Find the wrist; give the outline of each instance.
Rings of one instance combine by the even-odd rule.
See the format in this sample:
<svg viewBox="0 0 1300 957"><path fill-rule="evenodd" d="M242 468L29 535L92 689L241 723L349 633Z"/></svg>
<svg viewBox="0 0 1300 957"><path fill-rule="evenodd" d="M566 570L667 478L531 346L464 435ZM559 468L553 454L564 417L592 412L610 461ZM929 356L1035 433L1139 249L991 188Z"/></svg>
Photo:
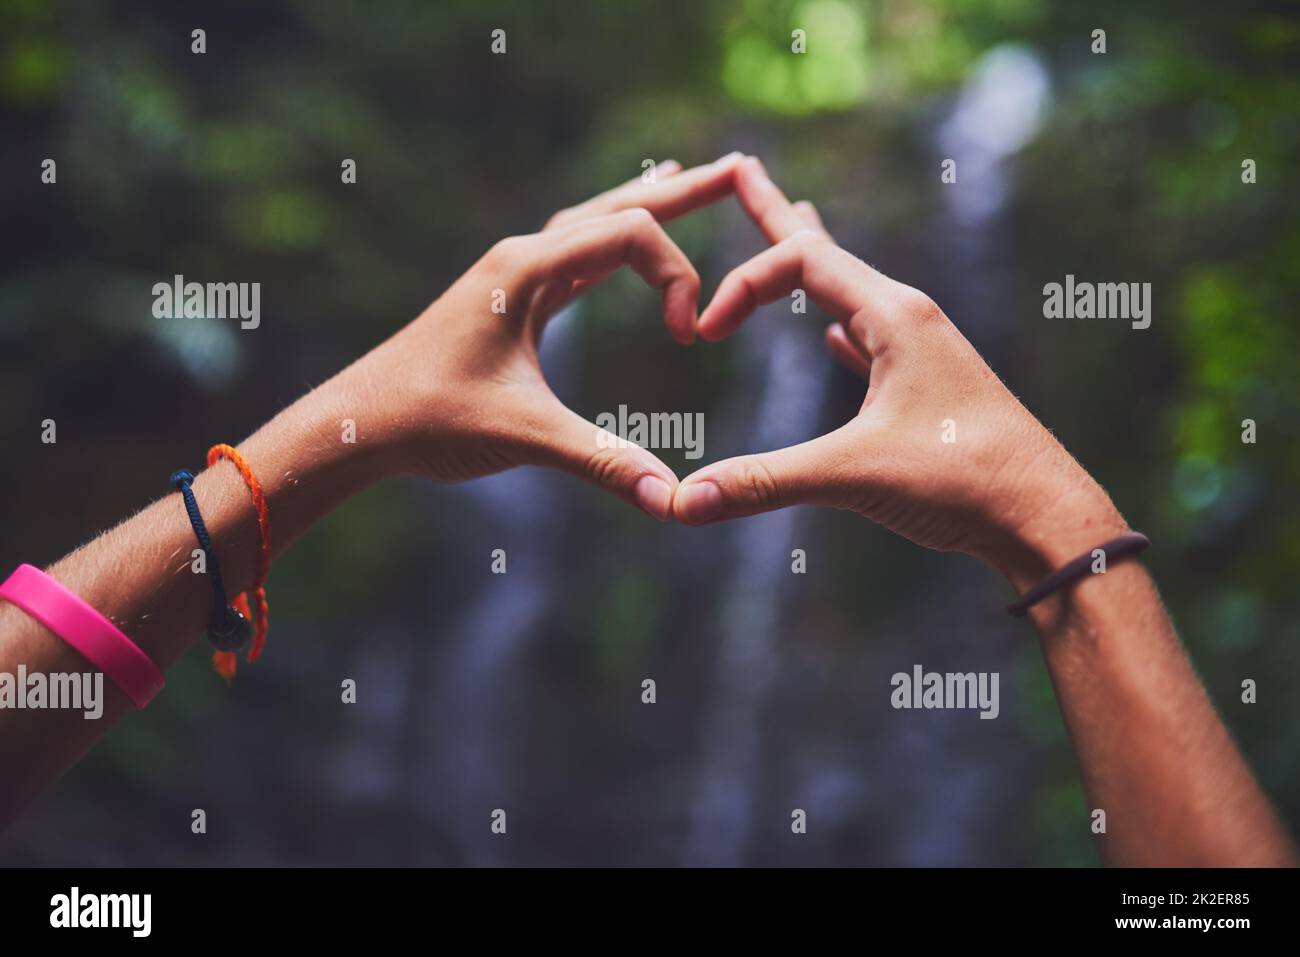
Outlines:
<svg viewBox="0 0 1300 957"><path fill-rule="evenodd" d="M436 308L437 302L419 318L371 350L301 401L311 404L311 417L318 425L318 433L334 444L337 456L355 462L355 468L370 483L387 478L421 473L422 454L440 427L464 414L466 394L455 371L439 362L439 356L417 334ZM421 356L418 368L412 368L412 356Z"/></svg>
<svg viewBox="0 0 1300 957"><path fill-rule="evenodd" d="M238 446L264 487L274 533L273 542L276 553L349 498L392 473L387 445L377 440L359 403L354 401L343 376L335 376L278 414Z"/></svg>
<svg viewBox="0 0 1300 957"><path fill-rule="evenodd" d="M198 541L179 493L168 490L146 509L52 566L47 573L97 610L164 671L203 633L212 609L212 596L206 576L194 573L191 558ZM340 504L387 473L383 449L366 442L359 422L357 443L344 442L339 424L351 404L343 389L331 382L301 398L237 446L266 494L274 556ZM192 486L214 548L219 555L228 597L245 591L255 578L261 535L248 487L232 464L224 461L199 473ZM70 670L80 658L70 645L53 644L56 666L47 670ZM209 443L225 436L204 436ZM166 475L156 478L161 491Z"/></svg>
<svg viewBox="0 0 1300 957"><path fill-rule="evenodd" d="M1127 523L1101 487L1081 468L1069 479L1023 497L1016 518L1004 525L1003 546L985 559L1006 577L1019 597L1050 573L1106 541L1128 530Z"/></svg>

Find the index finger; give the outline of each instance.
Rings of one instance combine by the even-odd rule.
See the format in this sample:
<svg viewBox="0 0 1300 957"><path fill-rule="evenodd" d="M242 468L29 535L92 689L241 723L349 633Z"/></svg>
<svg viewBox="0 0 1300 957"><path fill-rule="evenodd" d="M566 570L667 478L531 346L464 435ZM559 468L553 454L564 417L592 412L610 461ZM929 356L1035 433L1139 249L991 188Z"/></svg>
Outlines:
<svg viewBox="0 0 1300 957"><path fill-rule="evenodd" d="M870 332L887 316L891 305L907 294L904 287L812 230L806 227L732 270L722 281L696 325L701 338L714 342L730 335L760 306L777 300L802 288L836 320L850 325L869 355L879 340Z"/></svg>
<svg viewBox="0 0 1300 957"><path fill-rule="evenodd" d="M746 157L738 166L735 177L735 186L738 199L748 215L759 227L770 242L775 244L802 230L810 230L830 238L814 212L812 216L801 214L770 178L760 160L755 157Z"/></svg>
<svg viewBox="0 0 1300 957"><path fill-rule="evenodd" d="M731 153L712 163L687 170L675 172L656 182L644 183L640 177L556 214L546 226L567 225L631 208L645 208L660 222L666 222L714 202L734 191L734 174L743 157L741 153Z"/></svg>
<svg viewBox="0 0 1300 957"><path fill-rule="evenodd" d="M531 238L545 244L532 267L541 275L566 279L570 282L586 282L600 279L624 265L629 265L653 288L661 290L665 322L672 336L681 344L690 344L695 337L700 278L688 258L645 209L631 208L559 230L553 239L544 232Z"/></svg>

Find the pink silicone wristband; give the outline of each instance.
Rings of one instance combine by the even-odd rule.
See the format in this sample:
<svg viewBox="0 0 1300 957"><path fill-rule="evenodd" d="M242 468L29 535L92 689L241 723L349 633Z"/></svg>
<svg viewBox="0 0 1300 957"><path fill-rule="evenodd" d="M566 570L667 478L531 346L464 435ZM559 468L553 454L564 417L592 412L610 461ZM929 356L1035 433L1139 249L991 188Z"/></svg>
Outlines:
<svg viewBox="0 0 1300 957"><path fill-rule="evenodd" d="M7 600L22 609L60 637L118 685L132 701L136 709L143 708L165 684L164 675L149 657L103 615L65 586L31 564L21 564L0 587L0 599Z"/></svg>

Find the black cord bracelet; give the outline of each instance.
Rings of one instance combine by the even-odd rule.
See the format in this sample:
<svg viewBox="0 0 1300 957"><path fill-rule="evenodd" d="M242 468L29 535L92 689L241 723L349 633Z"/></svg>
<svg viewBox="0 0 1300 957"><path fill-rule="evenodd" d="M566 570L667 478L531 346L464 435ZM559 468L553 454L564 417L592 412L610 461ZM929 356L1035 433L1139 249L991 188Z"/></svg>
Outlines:
<svg viewBox="0 0 1300 957"><path fill-rule="evenodd" d="M189 519L205 557L205 566L213 591L213 607L210 615L207 633L209 641L217 650L225 652L236 652L246 644L251 634L251 626L247 619L229 604L217 557L211 545L211 540L199 510L197 501L190 486L194 479L193 474L186 470L179 470L170 477L169 482L173 487L181 492Z"/></svg>
<svg viewBox="0 0 1300 957"><path fill-rule="evenodd" d="M1150 542L1146 536L1137 532L1127 532L1110 540L1070 561L1027 591L1024 596L1007 608L1008 613L1016 617L1024 617L1029 608L1046 598L1053 593L1083 578L1090 573L1096 551L1103 551L1107 568L1114 561L1140 553L1148 547Z"/></svg>

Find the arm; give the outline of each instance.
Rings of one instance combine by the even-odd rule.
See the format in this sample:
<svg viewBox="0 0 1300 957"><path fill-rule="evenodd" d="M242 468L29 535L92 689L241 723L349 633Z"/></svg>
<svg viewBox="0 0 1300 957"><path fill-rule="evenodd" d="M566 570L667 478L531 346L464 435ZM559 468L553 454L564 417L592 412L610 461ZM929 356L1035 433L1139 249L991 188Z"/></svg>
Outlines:
<svg viewBox="0 0 1300 957"><path fill-rule="evenodd" d="M47 572L99 610L165 671L203 633L212 603L207 577L190 573L190 554L197 544L178 493L156 502L51 566ZM274 523L273 545L278 553L337 505L384 474L385 463L367 444L346 445L334 439L349 403L340 377L297 401L239 446L263 482ZM115 684L105 679L103 713L99 720L85 720L81 711L0 709L0 829L9 822L41 791L78 760L131 709L127 697ZM194 484L231 596L251 585L259 538L248 492L234 467L224 462L200 474ZM90 667L80 654L17 607L0 601L0 671L15 673L21 663L30 672L86 672Z"/></svg>
<svg viewBox="0 0 1300 957"><path fill-rule="evenodd" d="M825 436L787 449L715 463L684 479L673 502L676 515L694 525L804 503L848 508L926 547L970 553L1003 573L1020 595L1047 573L1128 528L1106 493L1010 393L938 307L919 291L887 278L833 243L808 203L791 205L752 158L736 173L739 199L774 245L726 277L698 322L701 337L712 340L731 334L756 307L804 287L835 319L826 336L831 352L869 383L862 408L853 421ZM1041 603L1031 611L1092 807L1106 810L1108 832L1101 840L1102 854L1109 863L1135 865L1277 865L1297 863L1291 840L1218 717L1187 659L1149 575L1137 561L1125 561ZM941 441L944 420L955 423L956 442Z"/></svg>
<svg viewBox="0 0 1300 957"><path fill-rule="evenodd" d="M1180 642L1151 578L1141 563L1126 560L1030 610L1078 761L1091 807L1106 809L1108 833L1099 836L1101 853L1109 864L1146 866L1297 865L1294 846L1217 714ZM1096 525L1123 524L1100 496L1086 510L1044 509L1042 539L1030 530L1020 541L1024 551L1001 566L1020 595L1044 573L1099 544L1065 530L1088 515Z"/></svg>
<svg viewBox="0 0 1300 957"><path fill-rule="evenodd" d="M502 240L409 326L278 415L239 446L266 491L276 554L357 491L392 474L416 474L455 482L527 464L552 466L579 475L658 518L667 519L677 477L648 450L597 442L598 428L564 406L548 388L535 352L547 318L589 284L628 264L662 294L667 328L683 344L694 338L699 280L691 264L658 224L730 194L737 157L685 172L673 162L660 164L657 183L632 182L556 215L542 233ZM197 545L179 494L170 494L53 565L48 572L111 620L164 670L203 632L211 601L208 581L190 571L190 553ZM86 752L130 707L124 694L106 680L104 715L90 722L78 711L0 709L0 828ZM252 583L258 543L255 515L244 483L231 464L223 462L199 475L193 486L232 598ZM0 672L83 672L89 668L79 654L21 610L0 601ZM358 442L341 441L343 419L356 421Z"/></svg>

